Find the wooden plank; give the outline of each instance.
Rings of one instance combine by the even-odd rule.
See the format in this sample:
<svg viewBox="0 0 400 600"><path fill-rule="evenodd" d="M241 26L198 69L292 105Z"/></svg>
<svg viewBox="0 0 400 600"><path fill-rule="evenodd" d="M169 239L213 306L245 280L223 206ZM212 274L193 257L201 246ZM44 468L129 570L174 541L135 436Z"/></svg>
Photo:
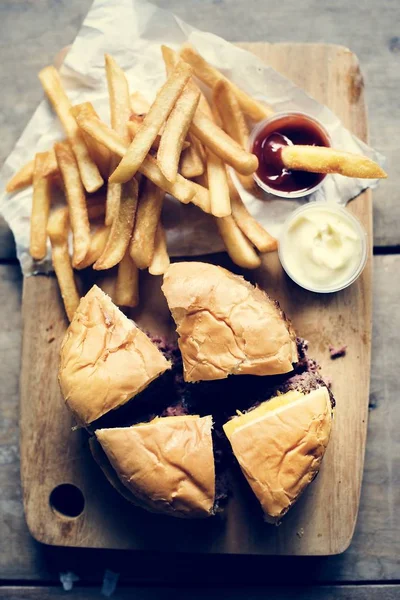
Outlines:
<svg viewBox="0 0 400 600"><path fill-rule="evenodd" d="M1 458L0 481L0 539L7 552L0 552L0 579L13 579L58 581L59 572L74 570L84 581L100 581L106 567L120 572L122 581L174 583L203 583L206 576L209 583L222 584L230 580L234 584L284 582L289 571L292 584L300 583L343 581L400 580L400 520L398 512L392 510L400 496L399 463L400 453L398 431L400 427L400 406L396 400L398 392L397 357L400 352L400 340L397 334L400 328L400 314L397 309L399 292L398 275L400 268L400 256L379 256L374 258L374 316L371 403L367 449L359 517L354 538L350 548L342 555L328 558L284 559L269 557L267 570L264 557L176 555L171 553L155 560L153 553L103 552L41 546L33 541L26 527L21 498L18 447L18 387L21 328L20 305L21 280L18 266L0 266L0 327L2 343L0 347L0 454Z"/></svg>
<svg viewBox="0 0 400 600"><path fill-rule="evenodd" d="M118 588L112 596L116 600L155 600L161 598L172 598L176 600L185 600L189 598L193 600L202 600L206 598L210 600L218 600L222 597L227 597L233 600L263 600L268 597L278 600L398 600L400 593L400 586L394 585L377 585L367 586L361 585L359 586L270 587L255 588L239 587L210 588L206 587L189 588L185 587L140 587ZM60 588L48 587L6 587L0 589L0 599L15 600L54 600L60 598L65 598L65 592ZM74 587L72 591L68 592L68 597L77 600L88 600L100 597L100 589Z"/></svg>
<svg viewBox="0 0 400 600"><path fill-rule="evenodd" d="M72 420L61 400L57 381L58 349L66 325L54 278L39 277L26 280L24 288L24 332L21 385L21 469L28 526L36 539L49 544L88 547L196 552L253 554L324 555L342 553L350 543L356 521L362 474L367 421L371 330L371 271L369 263L362 276L351 288L335 295L325 296L306 293L288 282L275 255L267 257L255 277L260 285L281 301L282 307L293 320L297 331L311 342L310 351L325 367L325 373L333 378L338 407L332 437L320 476L278 528L263 526L260 512L241 480L237 483L223 519L211 519L206 522L187 522L159 517L134 509L109 486L93 463L83 431L71 432ZM364 139L367 135L365 108L362 90L358 90L358 65L355 56L341 47L318 45L281 45L251 44L246 47L277 68L294 77L311 93L338 113L344 123ZM49 499L53 489L64 483L72 483L82 491L86 502L85 509L79 517L67 520L52 509ZM361 219L370 236L372 231L370 192L351 202L350 210ZM347 360L330 362L328 346L343 343L350 345ZM161 308L156 304L153 315L158 325ZM142 287L142 306L150 310ZM146 297L151 298L158 291L153 289ZM153 279L156 289L160 283ZM110 514L109 506L116 506Z"/></svg>

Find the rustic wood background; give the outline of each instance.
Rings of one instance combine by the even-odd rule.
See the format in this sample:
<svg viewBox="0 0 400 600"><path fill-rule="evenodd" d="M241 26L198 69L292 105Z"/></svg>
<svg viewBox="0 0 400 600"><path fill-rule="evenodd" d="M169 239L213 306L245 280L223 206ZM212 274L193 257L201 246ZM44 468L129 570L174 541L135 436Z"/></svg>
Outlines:
<svg viewBox="0 0 400 600"><path fill-rule="evenodd" d="M81 551L42 547L30 538L24 520L19 479L18 436L18 390L21 332L21 281L11 234L3 223L0 227L0 383L0 599L47 599L61 597L59 573L71 570L80 577L75 598L98 598L105 568L120 573L121 585L115 598L214 597L221 594L236 598L279 598L320 599L393 600L400 597L400 433L400 409L397 399L400 316L399 306L400 234L399 228L400 206L395 195L400 183L400 173L396 173L400 133L400 3L396 0L366 0L362 4L340 0L310 0L278 2L271 0L157 0L157 4L170 9L187 21L234 41L270 41L325 42L345 45L358 55L364 77L370 117L370 142L387 155L390 179L374 193L374 319L369 431L360 512L354 540L347 552L337 557L310 559L287 559L224 557L201 558L188 556L141 556L117 552ZM59 48L72 41L92 0L0 0L1 92L1 123L0 162L8 155L42 95L36 74L39 69L51 61ZM279 583L312 587L270 588Z"/></svg>

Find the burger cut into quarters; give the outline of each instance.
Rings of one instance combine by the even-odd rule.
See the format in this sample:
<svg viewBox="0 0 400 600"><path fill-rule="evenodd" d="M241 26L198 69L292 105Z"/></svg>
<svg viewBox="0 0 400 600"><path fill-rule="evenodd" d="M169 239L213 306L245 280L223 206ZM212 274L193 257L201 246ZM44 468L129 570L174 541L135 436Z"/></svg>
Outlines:
<svg viewBox="0 0 400 600"><path fill-rule="evenodd" d="M179 338L179 346L183 360L185 381L190 382L205 380L223 379L231 375L249 374L261 376L289 373L298 359L295 334L289 322L277 304L269 298L267 294L243 279L220 267L210 264L198 262L173 263L165 273L162 289L177 327Z"/></svg>
<svg viewBox="0 0 400 600"><path fill-rule="evenodd" d="M223 428L242 471L263 509L266 522L277 523L296 501L308 485L317 475L330 437L332 418L332 405L329 393L326 387L320 387L306 394L296 391L290 391L262 403L256 408L233 418L225 424Z"/></svg>
<svg viewBox="0 0 400 600"><path fill-rule="evenodd" d="M129 319L116 307L108 296L98 286L94 286L82 299L65 335L61 348L59 374L59 382L65 402L79 423L84 426L89 424L108 412L121 406L138 394L171 366L153 342Z"/></svg>
<svg viewBox="0 0 400 600"><path fill-rule="evenodd" d="M191 415L156 418L149 422L123 428L102 429L96 430L95 434L117 476L128 491L124 496L137 505L150 511L185 518L204 518L214 514L215 502L215 473L212 434L212 416ZM101 465L110 480L116 487L109 470Z"/></svg>

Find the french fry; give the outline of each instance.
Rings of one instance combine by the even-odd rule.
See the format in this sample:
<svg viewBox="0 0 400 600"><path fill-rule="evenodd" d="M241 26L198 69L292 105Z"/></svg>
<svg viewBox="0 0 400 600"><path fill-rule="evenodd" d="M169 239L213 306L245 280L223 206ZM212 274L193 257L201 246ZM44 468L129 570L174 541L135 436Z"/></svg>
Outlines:
<svg viewBox="0 0 400 600"><path fill-rule="evenodd" d="M127 124L131 113L131 99L129 93L129 86L124 72L110 55L105 54L105 65L110 104L111 127L129 146L130 140L130 136ZM122 192L121 184L116 182L109 182L107 189L106 211L105 222L106 225L111 225L117 214L118 209ZM118 156L111 157L110 173L113 173L121 160Z"/></svg>
<svg viewBox="0 0 400 600"><path fill-rule="evenodd" d="M109 181L113 183L122 183L134 176L150 150L151 146L161 127L169 115L184 87L191 76L192 70L190 66L185 63L180 62L176 67L159 92L144 120L141 129L134 138L126 154L123 158L114 172L110 176Z"/></svg>
<svg viewBox="0 0 400 600"><path fill-rule="evenodd" d="M281 151L281 160L286 168L294 170L300 170L318 173L338 173L347 177L362 178L386 178L387 174L377 163L365 156L337 150L332 148L317 146L293 145L283 147Z"/></svg>
<svg viewBox="0 0 400 600"><path fill-rule="evenodd" d="M39 74L39 78L46 94L58 116L63 126L72 147L78 165L81 178L86 191L90 193L95 191L103 185L103 181L98 168L91 157L82 134L74 117L71 112L71 104L62 86L61 79L58 72L54 66L48 66L41 70Z"/></svg>
<svg viewBox="0 0 400 600"><path fill-rule="evenodd" d="M139 272L128 251L127 251L118 266L118 271L114 293L114 300L117 305L120 306L134 307L138 305L139 301Z"/></svg>
<svg viewBox="0 0 400 600"><path fill-rule="evenodd" d="M225 80L218 81L213 90L213 99L221 118L224 131L238 143L242 148L247 149L248 145L249 131L245 118L238 101L232 89Z"/></svg>
<svg viewBox="0 0 400 600"><path fill-rule="evenodd" d="M149 180L146 181L139 199L137 213L132 237L130 245L130 256L139 269L144 269L150 267L154 252L155 237L161 213L165 192Z"/></svg>
<svg viewBox="0 0 400 600"><path fill-rule="evenodd" d="M211 110L212 119L217 126L222 129L223 129L223 125L219 110L214 101L212 101L210 110Z"/></svg>
<svg viewBox="0 0 400 600"><path fill-rule="evenodd" d="M142 164L140 168L141 173L166 192L170 194L183 203L189 203L190 201L194 202L194 197L197 193L193 183L179 175L177 177L174 183L169 182L164 176L159 168L157 161L153 157L149 155Z"/></svg>
<svg viewBox="0 0 400 600"><path fill-rule="evenodd" d="M121 261L129 245L132 233L138 201L138 184L137 179L133 178L122 186L122 190L118 212L112 223L111 228L104 251L92 267L96 270L110 269Z"/></svg>
<svg viewBox="0 0 400 600"><path fill-rule="evenodd" d="M89 117L78 115L77 121L81 129L82 129L87 133L109 149L113 153L122 158L126 153L129 145L112 129L102 121L99 118Z"/></svg>
<svg viewBox="0 0 400 600"><path fill-rule="evenodd" d="M210 194L208 189L202 185L196 182L191 182L192 188L194 189L195 193L192 199L191 198L191 203L197 206L205 212L207 213L211 213L211 201Z"/></svg>
<svg viewBox="0 0 400 600"><path fill-rule="evenodd" d="M179 54L174 50L168 46L162 45L161 48L162 55L166 70L167 77L170 75L180 60ZM188 84L192 89L200 92L199 109L206 114L208 118L212 118L211 110L207 100L203 93L193 80L192 78Z"/></svg>
<svg viewBox="0 0 400 600"><path fill-rule="evenodd" d="M256 156L246 151L211 120L201 113L198 110L192 121L190 131L207 147L215 154L220 157L223 161L232 166L235 170L244 175L251 175L258 167L258 161Z"/></svg>
<svg viewBox="0 0 400 600"><path fill-rule="evenodd" d="M127 124L131 140L133 139L138 132L141 126L143 120L141 116L135 115L131 115L130 119ZM154 150L158 150L160 142L161 136L158 134L152 144L151 149ZM182 147L184 149L190 147L190 143L185 140Z"/></svg>
<svg viewBox="0 0 400 600"><path fill-rule="evenodd" d="M27 163L20 168L8 182L6 187L6 191L10 193L31 185L32 185L33 179L34 167L35 159L33 159Z"/></svg>
<svg viewBox="0 0 400 600"><path fill-rule="evenodd" d="M178 172L179 161L186 135L188 131L199 102L200 92L188 86L186 86L177 100L166 122L161 138L159 148L157 154L157 161L163 174L169 181L174 182Z"/></svg>
<svg viewBox="0 0 400 600"><path fill-rule="evenodd" d="M262 253L266 253L276 251L278 246L277 240L266 231L252 216L247 209L242 200L239 193L234 184L229 174L227 176L231 202L232 215L236 223L244 234L257 249Z"/></svg>
<svg viewBox="0 0 400 600"><path fill-rule="evenodd" d="M52 244L61 244L64 242L68 241L68 235L70 226L69 215L69 210L67 206L63 206L52 210L49 216L47 227L47 233L49 237Z"/></svg>
<svg viewBox="0 0 400 600"><path fill-rule="evenodd" d="M223 80L227 82L235 94L242 109L245 114L255 121L260 121L274 114L272 109L255 100L220 73L217 69L213 67L195 51L193 47L186 43L181 49L179 53L182 59L193 67L195 75L208 86L213 89L219 80Z"/></svg>
<svg viewBox="0 0 400 600"><path fill-rule="evenodd" d="M137 115L144 115L148 112L150 108L150 104L144 97L141 93L137 91L131 94L130 97L131 111Z"/></svg>
<svg viewBox="0 0 400 600"><path fill-rule="evenodd" d="M166 241L166 237L164 229L160 221L156 232L155 240L154 255L150 266L149 267L149 273L155 276L159 275L163 275L168 269L170 262L169 256L167 250Z"/></svg>
<svg viewBox="0 0 400 600"><path fill-rule="evenodd" d="M35 159L33 159L21 167L9 181L6 187L6 191L10 193L33 184L33 178ZM55 176L58 172L58 167L53 148L50 151L46 152L47 158L43 167L43 177Z"/></svg>
<svg viewBox="0 0 400 600"><path fill-rule="evenodd" d="M108 179L110 168L110 154L109 150L92 137L83 131L83 136L91 156L98 168L103 178ZM99 117L93 106L90 102L84 102L77 105L74 105L71 110L75 118L79 115L94 117Z"/></svg>
<svg viewBox="0 0 400 600"><path fill-rule="evenodd" d="M159 168L157 162L152 156L148 155L140 166L139 171L159 187L176 198L178 200L184 203L189 203L196 193L196 191L191 182L179 175L174 183L169 182L164 176ZM99 119L79 119L79 123L82 128L97 139L111 150L120 156L124 156L127 151L127 146L120 136Z"/></svg>
<svg viewBox="0 0 400 600"><path fill-rule="evenodd" d="M44 166L43 172L43 176L48 177L53 177L60 174L59 173L58 165L54 149L53 147L51 150L47 151L47 157Z"/></svg>
<svg viewBox="0 0 400 600"><path fill-rule="evenodd" d="M55 143L54 148L59 168L63 180L66 197L68 205L72 232L73 234L73 257L72 262L73 266L78 265L82 262L85 257L90 245L90 229L85 194L76 159L71 147L68 141Z"/></svg>
<svg viewBox="0 0 400 600"><path fill-rule="evenodd" d="M41 260L46 257L47 249L47 223L50 210L51 196L51 183L48 177L43 176L45 164L47 159L47 152L43 153L37 153L35 157L33 180L33 187L32 208L30 222L30 255L35 260Z"/></svg>
<svg viewBox="0 0 400 600"><path fill-rule="evenodd" d="M50 240L52 248L52 256L53 266L55 271L64 305L68 319L71 321L76 310L79 304L80 298L76 284L69 254L68 245L69 217L69 212L67 207L62 207L53 211L49 218L47 230Z"/></svg>
<svg viewBox="0 0 400 600"><path fill-rule="evenodd" d="M261 262L260 258L257 254L252 245L239 228L232 216L227 216L229 217L215 219L219 231L229 256L234 263L243 268L250 269L254 269L260 266Z"/></svg>
<svg viewBox="0 0 400 600"><path fill-rule="evenodd" d="M110 228L103 224L96 229L92 235L89 249L85 257L81 263L75 267L76 269L81 270L93 265L102 254L105 248L110 232Z"/></svg>
<svg viewBox="0 0 400 600"><path fill-rule="evenodd" d="M199 176L204 173L204 169L205 155L204 150L200 142L193 135L189 133L188 138L190 146L182 151L179 169L182 175L186 178L191 178Z"/></svg>
<svg viewBox="0 0 400 600"><path fill-rule="evenodd" d="M206 150L207 162L207 174L211 208L211 214L217 217L225 217L231 215L231 208L228 183L227 180L226 168L222 160L208 149Z"/></svg>

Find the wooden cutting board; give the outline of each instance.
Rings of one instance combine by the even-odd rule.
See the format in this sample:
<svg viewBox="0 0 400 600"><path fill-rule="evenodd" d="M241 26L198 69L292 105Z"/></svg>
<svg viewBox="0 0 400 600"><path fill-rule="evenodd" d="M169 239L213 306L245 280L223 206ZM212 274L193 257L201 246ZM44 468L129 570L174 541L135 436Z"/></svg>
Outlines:
<svg viewBox="0 0 400 600"><path fill-rule="evenodd" d="M189 522L149 514L130 505L107 482L92 458L83 431L71 431L72 420L61 399L57 381L59 346L66 327L66 323L55 279L44 275L25 279L23 301L24 324L21 381L21 467L26 517L30 531L36 539L47 544L86 547L220 553L302 555L327 555L343 552L350 543L356 522L362 477L367 425L370 367L371 327L371 255L362 277L349 289L333 295L315 295L299 289L284 276L275 255L264 258L262 267L254 274L255 280L279 301L292 320L298 333L310 341L310 354L322 363L324 375L332 378L337 402L332 438L319 476L278 528L264 524L257 504L244 484L240 484L229 504L225 517L199 522ZM339 46L295 44L242 44L333 110L347 127L363 140L367 140L367 125L362 80L357 59L349 50ZM168 327L168 311L158 305L160 279L144 277L141 294L148 298L134 316L144 326L149 325L156 310L160 327ZM78 517L68 517L53 509L49 499L54 488L65 483L72 484L81 490L86 505ZM361 219L372 241L372 209L370 191L350 203L349 210ZM329 359L328 345L348 344L347 356L334 361ZM71 499L61 488L58 500L68 505Z"/></svg>

